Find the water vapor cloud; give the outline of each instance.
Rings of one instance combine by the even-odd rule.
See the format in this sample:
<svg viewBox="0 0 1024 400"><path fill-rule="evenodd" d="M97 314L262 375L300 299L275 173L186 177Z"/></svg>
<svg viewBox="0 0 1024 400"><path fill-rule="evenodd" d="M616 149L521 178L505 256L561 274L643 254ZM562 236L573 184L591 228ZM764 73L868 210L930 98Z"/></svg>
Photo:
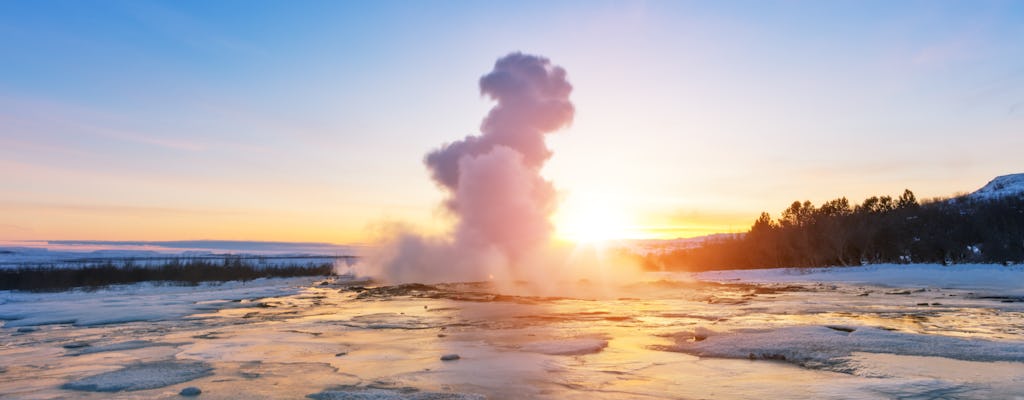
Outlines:
<svg viewBox="0 0 1024 400"><path fill-rule="evenodd" d="M480 93L496 102L482 122L479 133L444 145L426 154L424 161L432 179L447 195L444 207L456 218L453 230L447 237L433 238L407 232L398 233L380 261L384 277L393 282L478 281L492 279L515 280L535 278L536 266L544 264L553 229L549 218L557 206L557 193L552 183L541 176L540 169L552 155L544 136L571 124L575 109L569 98L572 88L564 69L551 63L546 57L517 53L509 54L497 60L492 71L479 79Z"/></svg>

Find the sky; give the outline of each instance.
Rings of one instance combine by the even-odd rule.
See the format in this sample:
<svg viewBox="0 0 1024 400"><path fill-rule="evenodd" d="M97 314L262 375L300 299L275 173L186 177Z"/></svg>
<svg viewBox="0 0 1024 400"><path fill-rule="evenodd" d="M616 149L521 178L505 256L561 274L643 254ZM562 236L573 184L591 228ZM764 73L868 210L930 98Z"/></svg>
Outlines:
<svg viewBox="0 0 1024 400"><path fill-rule="evenodd" d="M545 56L568 71L576 113L572 126L548 137L554 154L542 172L558 188L562 206L552 220L563 234L585 220L604 220L618 237L667 238L746 230L762 210L776 215L795 199L821 202L844 195L856 203L871 195L898 194L908 187L922 199L974 191L996 176L1024 171L1024 3L1017 1L642 2L596 1L437 2L243 1L47 1L0 1L0 240L164 240L209 239L367 243L398 222L439 233L452 224L422 162L426 152L476 132L492 102L481 96L477 81L501 56L516 51Z"/></svg>

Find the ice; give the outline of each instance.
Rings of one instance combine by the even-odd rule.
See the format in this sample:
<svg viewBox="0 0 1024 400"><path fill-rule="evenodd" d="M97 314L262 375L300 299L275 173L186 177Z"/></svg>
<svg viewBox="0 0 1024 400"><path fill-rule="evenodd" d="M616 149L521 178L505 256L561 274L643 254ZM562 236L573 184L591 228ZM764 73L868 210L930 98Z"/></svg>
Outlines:
<svg viewBox="0 0 1024 400"><path fill-rule="evenodd" d="M186 287L145 284L120 286L94 292L34 293L0 292L0 315L10 319L0 331L0 393L12 398L108 398L108 393L77 390L134 390L117 397L174 398L188 385L202 389L201 399L266 398L478 398L500 399L755 398L887 399L892 398L1012 398L1024 395L1024 305L1003 280L1020 281L1019 267L877 266L815 270L800 275L791 270L743 271L702 274L649 274L637 282L623 282L615 298L592 298L511 296L486 283L382 286L370 281L279 279ZM147 386L147 375L174 376L182 371L208 371L187 383L161 387ZM83 325L86 321L125 321L142 314L154 314L144 321ZM76 324L35 325L41 321L64 319ZM460 355L458 361L442 361L449 354ZM952 275L941 279L927 276L938 272ZM908 274L906 285L899 283L899 274ZM167 373L146 374L163 367ZM910 282L915 274L924 284Z"/></svg>
<svg viewBox="0 0 1024 400"><path fill-rule="evenodd" d="M308 395L308 398L316 400L482 400L486 398L480 395L456 393L432 392L419 392L414 389L398 390L389 389L367 388L352 387L330 390Z"/></svg>
<svg viewBox="0 0 1024 400"><path fill-rule="evenodd" d="M592 338L576 338L569 339L533 342L521 346L521 350L531 352L552 355L580 355L596 353L601 351L609 345L607 340Z"/></svg>
<svg viewBox="0 0 1024 400"><path fill-rule="evenodd" d="M974 290L1007 295L1024 295L1024 266L1020 265L1007 266L988 264L959 264L948 266L929 264L876 264L868 266L812 268L789 268L713 271L699 273L692 275L697 279L721 282L741 281L745 282L772 283L794 282L803 283L839 282L895 287L929 287Z"/></svg>
<svg viewBox="0 0 1024 400"><path fill-rule="evenodd" d="M1024 362L1024 346L1019 342L1003 342L932 335L910 334L869 327L795 326L768 330L746 330L717 334L705 332L703 340L687 340L694 336L680 336L676 345L665 348L704 357L743 358L785 361L808 367L823 368L839 372L859 372L849 357L855 352L882 353L902 355L939 357L970 361L997 361Z"/></svg>
<svg viewBox="0 0 1024 400"><path fill-rule="evenodd" d="M99 374L72 381L62 385L63 389L84 391L105 392L136 391L163 387L185 382L207 376L212 374L213 368L205 363L197 362L162 361L158 362L131 365L119 370Z"/></svg>
<svg viewBox="0 0 1024 400"><path fill-rule="evenodd" d="M172 347L180 345L176 343L153 342L142 340L134 340L130 341L120 342L101 346L94 346L88 345L82 346L84 343L72 343L70 348L80 348L81 350L67 355L71 356L77 356L102 352L121 351L131 350L149 347L167 346ZM69 348L69 345L64 345L63 348Z"/></svg>
<svg viewBox="0 0 1024 400"><path fill-rule="evenodd" d="M114 286L96 291L74 291L55 293L39 293L8 291L0 291L0 318L6 328L62 324L73 324L77 326L95 326L140 321L155 321L181 317L207 310L244 306L243 300L293 294L317 278L290 278L286 279L259 279L247 282L206 283L195 286L181 286L147 283Z"/></svg>

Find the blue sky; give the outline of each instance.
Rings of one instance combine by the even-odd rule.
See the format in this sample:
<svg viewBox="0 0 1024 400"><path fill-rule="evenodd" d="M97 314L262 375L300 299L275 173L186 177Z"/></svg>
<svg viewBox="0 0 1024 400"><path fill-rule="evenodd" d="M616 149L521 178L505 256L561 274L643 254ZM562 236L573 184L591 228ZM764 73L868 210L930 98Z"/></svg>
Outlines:
<svg viewBox="0 0 1024 400"><path fill-rule="evenodd" d="M923 198L976 189L996 175L1024 171L1024 7L1022 2L455 2L13 1L0 4L0 239L241 239L346 242L371 240L380 225L403 220L430 230L442 230L447 222L437 206L442 196L429 180L420 160L429 149L475 132L490 103L479 96L476 81L502 55L516 50L543 55L568 70L578 115L573 126L549 139L555 154L544 171L564 193L565 209L619 210L624 232L677 236L746 229L761 210L776 212L797 198L819 202L843 195L855 200L912 188Z"/></svg>

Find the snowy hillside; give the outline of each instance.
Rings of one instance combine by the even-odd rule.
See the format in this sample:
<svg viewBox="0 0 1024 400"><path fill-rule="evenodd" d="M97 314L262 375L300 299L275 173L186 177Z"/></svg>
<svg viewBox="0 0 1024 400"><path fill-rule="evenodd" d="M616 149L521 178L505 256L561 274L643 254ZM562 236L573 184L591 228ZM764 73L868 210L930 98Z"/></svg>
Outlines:
<svg viewBox="0 0 1024 400"><path fill-rule="evenodd" d="M719 233L689 238L665 239L648 239L626 240L619 241L618 245L639 254L657 254L700 247L709 242L734 238L743 235L743 233Z"/></svg>
<svg viewBox="0 0 1024 400"><path fill-rule="evenodd" d="M997 177L980 189L967 196L976 200L986 200L1009 196L1020 196L1024 195L1024 173L1010 174Z"/></svg>

